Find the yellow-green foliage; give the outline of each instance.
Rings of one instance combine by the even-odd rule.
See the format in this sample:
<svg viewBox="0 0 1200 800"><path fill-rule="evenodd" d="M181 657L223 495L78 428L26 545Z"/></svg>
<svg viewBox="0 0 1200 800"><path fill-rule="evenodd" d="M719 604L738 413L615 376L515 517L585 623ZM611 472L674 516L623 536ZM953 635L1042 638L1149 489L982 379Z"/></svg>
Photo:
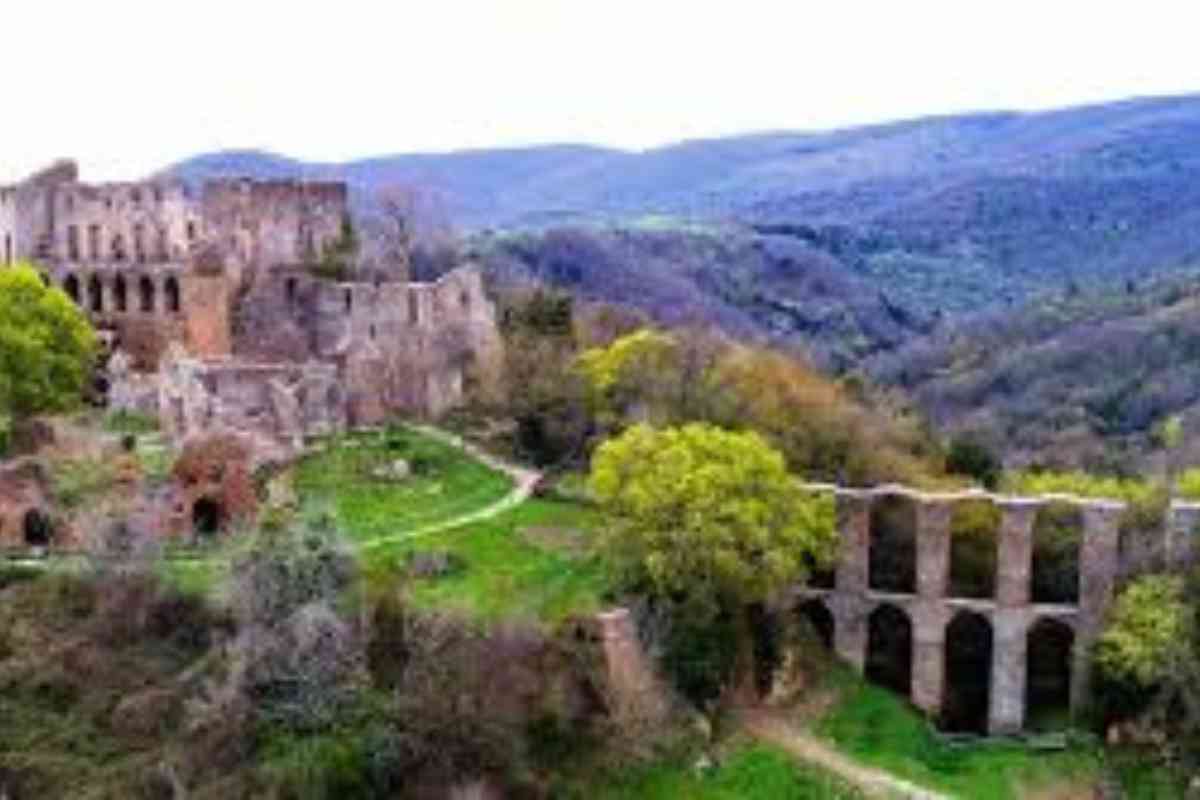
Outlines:
<svg viewBox="0 0 1200 800"><path fill-rule="evenodd" d="M1002 485L1003 491L1033 496L1055 494L1075 495L1079 497L1109 499L1139 504L1153 503L1157 488L1145 481L1106 476L1095 476L1081 471L1069 472L1039 472L1013 472L1006 475Z"/></svg>
<svg viewBox="0 0 1200 800"><path fill-rule="evenodd" d="M1187 605L1185 601L1183 580L1176 576L1152 575L1137 579L1120 594L1114 606L1109 626L1102 635L1097 648L1097 661L1109 675L1149 687L1161 680L1170 668L1174 655L1186 647L1189 639Z"/></svg>
<svg viewBox="0 0 1200 800"><path fill-rule="evenodd" d="M39 275L31 266L19 264L0 271L0 412L20 417L39 412L68 410L80 402L97 346L95 335L83 314L60 289L44 285Z"/></svg>
<svg viewBox="0 0 1200 800"><path fill-rule="evenodd" d="M597 392L610 392L621 379L642 368L658 368L670 356L675 347L675 341L670 335L644 328L633 333L619 338L607 347L592 348L584 352L579 359L579 367Z"/></svg>
<svg viewBox="0 0 1200 800"><path fill-rule="evenodd" d="M834 382L798 358L764 348L741 345L696 331L680 334L641 329L614 340L610 345L586 351L577 361L577 369L587 385L592 409L602 429L619 430L624 424L646 420L665 426L703 420L730 429L752 429L762 434L783 453L790 469L810 479L865 485L890 481L935 486L942 470L930 438L920 419L894 397L871 395L865 386L851 387Z"/></svg>
<svg viewBox="0 0 1200 800"><path fill-rule="evenodd" d="M682 591L708 598L730 597L745 602L764 599L777 588L804 577L806 557L824 558L835 536L835 513L832 497L804 492L786 469L784 459L757 434L731 432L697 423L661 430L638 424L600 447L593 458L590 491L613 517L605 544L618 566L648 579L657 591L668 596Z"/></svg>
<svg viewBox="0 0 1200 800"><path fill-rule="evenodd" d="M1179 496L1191 500L1200 500L1200 468L1192 468L1184 471L1179 475L1176 486L1177 490Z"/></svg>

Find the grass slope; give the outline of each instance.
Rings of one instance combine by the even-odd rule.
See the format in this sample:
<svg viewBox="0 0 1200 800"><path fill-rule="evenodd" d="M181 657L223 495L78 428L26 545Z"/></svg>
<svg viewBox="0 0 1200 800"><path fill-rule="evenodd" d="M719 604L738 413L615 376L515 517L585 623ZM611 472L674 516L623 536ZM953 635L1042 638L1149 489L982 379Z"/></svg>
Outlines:
<svg viewBox="0 0 1200 800"><path fill-rule="evenodd" d="M694 800L859 800L866 796L836 777L815 768L796 764L789 756L773 748L759 745L744 745L733 750L718 768L700 774L687 763L667 760L630 770L619 775L593 776L584 786L567 788L561 793L564 800Z"/></svg>
<svg viewBox="0 0 1200 800"><path fill-rule="evenodd" d="M411 599L421 605L451 608L488 620L517 617L554 621L572 614L584 614L599 610L607 583L603 569L589 548L591 533L599 521L596 512L576 504L558 501L532 500L495 518L369 551L369 563L374 574L387 578L402 572L411 553L435 551L454 555L466 566L447 577L414 580L410 585Z"/></svg>
<svg viewBox="0 0 1200 800"><path fill-rule="evenodd" d="M358 544L415 530L476 511L501 500L512 488L511 480L449 445L408 429L392 429L385 433L353 434L331 441L325 450L302 460L294 470L294 488L306 506L328 505L335 513L345 533ZM401 481L376 478L373 472L403 458L412 467L412 476Z"/></svg>
<svg viewBox="0 0 1200 800"><path fill-rule="evenodd" d="M921 717L898 696L845 674L840 677L842 697L816 725L816 732L852 758L918 784L956 796L976 800L1019 800L1037 789L1074 780L1090 782L1100 767L1100 753L1095 747L1081 746L1059 752L1039 751L1017 742L991 742L976 744L952 744L935 736Z"/></svg>

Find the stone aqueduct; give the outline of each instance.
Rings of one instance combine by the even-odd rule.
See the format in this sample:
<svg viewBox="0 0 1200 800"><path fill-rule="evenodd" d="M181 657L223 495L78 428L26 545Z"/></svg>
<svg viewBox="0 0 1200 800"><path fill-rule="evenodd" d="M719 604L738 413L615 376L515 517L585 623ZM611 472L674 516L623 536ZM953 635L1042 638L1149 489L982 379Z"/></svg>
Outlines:
<svg viewBox="0 0 1200 800"><path fill-rule="evenodd" d="M1090 653L1103 627L1119 574L1127 573L1130 556L1119 535L1125 503L1068 496L1022 497L997 495L979 491L928 493L894 485L858 490L822 485L811 487L836 494L840 548L833 575L796 590L789 604L807 616L841 659L869 675L877 640L901 641L900 654L907 650L907 684L892 685L931 717L939 717L951 687L947 666L955 630L972 623L988 637L989 662L977 665L986 689L986 713L980 729L992 734L1012 734L1025 728L1029 679L1031 645L1038 634L1057 632L1068 644L1063 660L1072 714L1088 703ZM1078 584L1075 602L1037 602L1030 589L1034 558L1034 522L1040 512L1052 504L1073 506L1079 513ZM966 500L993 503L1001 518L995 535L994 590L991 597L960 597L951 592L951 521L955 508ZM901 592L877 587L872 575L873 513L880 503L898 499L911 504L915 518L911 585ZM1172 503L1156 545L1168 564L1185 564L1194 559L1194 533L1200 520L1200 504Z"/></svg>

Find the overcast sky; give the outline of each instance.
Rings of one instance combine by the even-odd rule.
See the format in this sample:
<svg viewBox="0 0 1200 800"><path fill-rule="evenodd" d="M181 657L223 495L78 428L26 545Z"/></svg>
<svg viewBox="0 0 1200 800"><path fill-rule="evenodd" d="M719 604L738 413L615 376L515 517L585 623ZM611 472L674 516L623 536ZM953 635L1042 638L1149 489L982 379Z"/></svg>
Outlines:
<svg viewBox="0 0 1200 800"><path fill-rule="evenodd" d="M6 1L3 16L3 131L0 135L0 180L12 180L60 156L78 157L88 180L135 178L189 155L222 148L263 148L311 160L342 160L380 154L571 141L639 149L682 139L760 130L810 129L976 109L1038 109L1133 96L1200 92L1200 5L1191 0L1035 0L930 2L926 0L732 0L627 0L470 2L466 0L294 0Z"/></svg>

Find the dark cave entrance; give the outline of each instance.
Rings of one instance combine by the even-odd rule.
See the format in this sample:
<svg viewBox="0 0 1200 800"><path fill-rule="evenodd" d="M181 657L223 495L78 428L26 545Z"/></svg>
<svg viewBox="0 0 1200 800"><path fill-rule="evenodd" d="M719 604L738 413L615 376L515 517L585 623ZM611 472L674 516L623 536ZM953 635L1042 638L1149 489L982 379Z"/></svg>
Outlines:
<svg viewBox="0 0 1200 800"><path fill-rule="evenodd" d="M206 538L216 535L220 530L223 516L220 504L208 497L202 497L194 503L192 513L193 531L197 537Z"/></svg>
<svg viewBox="0 0 1200 800"><path fill-rule="evenodd" d="M51 522L47 515L37 509L29 509L23 516L23 535L25 544L31 547L46 547L51 543L53 531Z"/></svg>

